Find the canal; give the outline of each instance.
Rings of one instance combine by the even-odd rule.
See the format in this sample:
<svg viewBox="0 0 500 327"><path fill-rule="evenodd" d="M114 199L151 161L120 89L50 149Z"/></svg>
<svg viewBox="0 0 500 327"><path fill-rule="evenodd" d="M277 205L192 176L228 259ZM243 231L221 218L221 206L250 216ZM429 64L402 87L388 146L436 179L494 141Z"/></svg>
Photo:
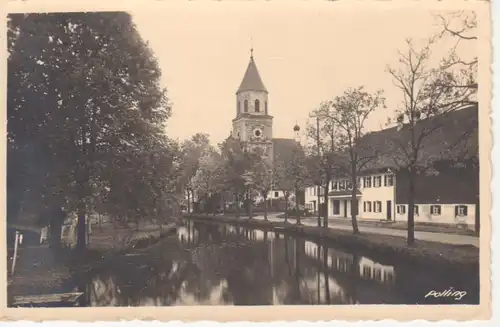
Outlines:
<svg viewBox="0 0 500 327"><path fill-rule="evenodd" d="M187 305L295 305L338 304L479 304L479 274L473 275L444 270L440 267L415 265L338 249L334 245L285 234L226 225L188 221L186 225L178 230L177 234L144 253L128 255L94 272L83 281L86 305L93 306L164 306ZM425 296L431 291L442 292L447 290L464 294L459 301L450 295L441 297Z"/></svg>

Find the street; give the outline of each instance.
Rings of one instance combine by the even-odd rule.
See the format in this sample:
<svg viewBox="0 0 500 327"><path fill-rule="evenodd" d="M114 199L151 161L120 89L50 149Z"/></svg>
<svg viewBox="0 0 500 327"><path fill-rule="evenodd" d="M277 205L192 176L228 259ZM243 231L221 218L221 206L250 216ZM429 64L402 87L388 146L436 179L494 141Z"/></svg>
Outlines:
<svg viewBox="0 0 500 327"><path fill-rule="evenodd" d="M479 237L460 235L445 233L415 231L415 237L416 239L424 241L430 241L458 245L472 245L479 248ZM359 226L360 232L366 233L406 237L408 231L387 228L377 227ZM344 230L352 230L351 224L341 224L337 223L333 220L329 220L329 228ZM305 225L310 226L317 226L317 217L308 217L306 218L301 218L301 222ZM268 214L268 220L274 222L281 222L285 219L276 217L281 214ZM289 220L291 223L295 223L295 217L290 217ZM264 220L263 216L260 215L253 218Z"/></svg>

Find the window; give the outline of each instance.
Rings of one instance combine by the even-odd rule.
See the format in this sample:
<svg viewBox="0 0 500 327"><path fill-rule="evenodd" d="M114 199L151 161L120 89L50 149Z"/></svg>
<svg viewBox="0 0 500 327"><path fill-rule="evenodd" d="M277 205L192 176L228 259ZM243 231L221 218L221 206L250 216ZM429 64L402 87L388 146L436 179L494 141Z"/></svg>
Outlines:
<svg viewBox="0 0 500 327"><path fill-rule="evenodd" d="M414 205L414 214L418 216L419 214L419 206L418 205Z"/></svg>
<svg viewBox="0 0 500 327"><path fill-rule="evenodd" d="M347 181L343 180L339 182L339 189L341 190L345 190L346 188L346 182Z"/></svg>
<svg viewBox="0 0 500 327"><path fill-rule="evenodd" d="M397 213L400 214L405 214L406 212L406 206L404 205L398 205L397 208Z"/></svg>
<svg viewBox="0 0 500 327"><path fill-rule="evenodd" d="M431 205L431 214L434 215L441 215L441 206L439 205Z"/></svg>
<svg viewBox="0 0 500 327"><path fill-rule="evenodd" d="M364 187L366 188L370 188L371 186L371 176L367 176L369 177L364 177Z"/></svg>
<svg viewBox="0 0 500 327"><path fill-rule="evenodd" d="M260 112L260 102L257 98L254 103L255 103L255 112Z"/></svg>
<svg viewBox="0 0 500 327"><path fill-rule="evenodd" d="M384 186L390 186L388 187L393 186L393 175L385 175L384 178Z"/></svg>
<svg viewBox="0 0 500 327"><path fill-rule="evenodd" d="M374 204L374 212L380 213L382 211L381 209L382 205L381 201L375 201Z"/></svg>
<svg viewBox="0 0 500 327"><path fill-rule="evenodd" d="M361 180L358 176L357 181L357 187L358 189L361 188Z"/></svg>
<svg viewBox="0 0 500 327"><path fill-rule="evenodd" d="M339 215L340 213L340 201L338 200L333 200L333 215Z"/></svg>
<svg viewBox="0 0 500 327"><path fill-rule="evenodd" d="M237 114L239 115L241 113L240 102L239 100L237 103Z"/></svg>
<svg viewBox="0 0 500 327"><path fill-rule="evenodd" d="M338 183L339 182L336 181L332 182L332 190L338 190Z"/></svg>
<svg viewBox="0 0 500 327"><path fill-rule="evenodd" d="M375 176L374 179L374 183L373 181L374 187L381 187L381 176Z"/></svg>
<svg viewBox="0 0 500 327"><path fill-rule="evenodd" d="M316 195L317 191L316 193L317 189L318 188L314 188L313 191L313 195L316 196L317 194Z"/></svg>
<svg viewBox="0 0 500 327"><path fill-rule="evenodd" d="M352 190L353 186L351 181L347 181L346 183L346 187L348 190Z"/></svg>
<svg viewBox="0 0 500 327"><path fill-rule="evenodd" d="M248 111L248 100L244 100L244 112L247 113Z"/></svg>
<svg viewBox="0 0 500 327"><path fill-rule="evenodd" d="M467 216L468 207L465 205L459 205L455 206L455 216Z"/></svg>
<svg viewBox="0 0 500 327"><path fill-rule="evenodd" d="M268 104L266 100L265 102L265 114L269 113L268 112Z"/></svg>
<svg viewBox="0 0 500 327"><path fill-rule="evenodd" d="M279 192L277 191L274 192L274 197L279 197Z"/></svg>
<svg viewBox="0 0 500 327"><path fill-rule="evenodd" d="M364 212L370 212L372 211L371 208L372 210L371 206L371 202L369 201L364 201Z"/></svg>

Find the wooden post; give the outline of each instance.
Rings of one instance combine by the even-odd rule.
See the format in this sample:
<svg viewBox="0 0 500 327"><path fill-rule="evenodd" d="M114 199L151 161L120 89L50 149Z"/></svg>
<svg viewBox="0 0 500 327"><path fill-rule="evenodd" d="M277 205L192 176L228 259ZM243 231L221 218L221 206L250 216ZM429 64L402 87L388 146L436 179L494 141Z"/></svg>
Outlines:
<svg viewBox="0 0 500 327"><path fill-rule="evenodd" d="M17 255L18 245L19 237L19 233L20 232L16 231L15 238L14 252L12 266L11 270L11 274L14 274L15 267Z"/></svg>

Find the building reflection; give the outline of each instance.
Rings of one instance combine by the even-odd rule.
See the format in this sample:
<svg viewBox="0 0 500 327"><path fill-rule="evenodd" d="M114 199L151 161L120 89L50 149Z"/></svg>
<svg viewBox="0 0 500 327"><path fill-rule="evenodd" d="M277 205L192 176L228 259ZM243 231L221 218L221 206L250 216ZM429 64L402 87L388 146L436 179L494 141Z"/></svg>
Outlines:
<svg viewBox="0 0 500 327"><path fill-rule="evenodd" d="M178 238L153 255L138 258L130 257L124 263L115 265L95 276L90 282L90 303L94 306L235 305L337 304L373 303L374 296L390 299L391 287L395 280L394 268L364 257L338 250L321 243L264 230L251 230L236 226L205 224L188 221L185 226L178 229Z"/></svg>

